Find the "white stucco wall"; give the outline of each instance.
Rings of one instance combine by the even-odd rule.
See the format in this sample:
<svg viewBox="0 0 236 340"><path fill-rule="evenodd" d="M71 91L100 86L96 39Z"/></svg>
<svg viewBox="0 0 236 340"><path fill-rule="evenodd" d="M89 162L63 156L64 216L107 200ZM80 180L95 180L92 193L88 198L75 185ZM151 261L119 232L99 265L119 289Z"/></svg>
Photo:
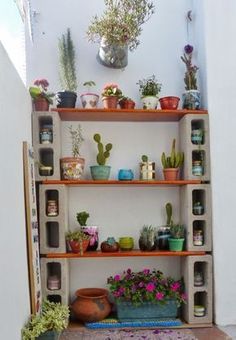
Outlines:
<svg viewBox="0 0 236 340"><path fill-rule="evenodd" d="M30 121L31 101L27 92L17 72L11 63L1 43L0 44L0 113L1 117L0 132L0 144L1 164L0 175L1 183L0 198L1 202L0 209L0 247L1 251L0 262L1 273L0 286L0 338L4 339L19 340L21 328L28 317L30 313L28 286L28 276L26 246L25 223L25 215L23 181L23 173L22 142L25 140L30 142L31 136L31 125Z"/></svg>

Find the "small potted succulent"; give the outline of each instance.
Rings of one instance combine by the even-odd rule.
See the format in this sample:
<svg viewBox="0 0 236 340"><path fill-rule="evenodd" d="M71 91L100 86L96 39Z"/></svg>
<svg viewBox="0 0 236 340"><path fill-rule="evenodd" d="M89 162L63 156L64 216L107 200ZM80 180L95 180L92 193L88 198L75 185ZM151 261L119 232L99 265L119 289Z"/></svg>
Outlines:
<svg viewBox="0 0 236 340"><path fill-rule="evenodd" d="M83 108L89 109L96 108L98 103L99 97L99 95L91 91L91 87L95 86L96 84L95 82L91 80L92 81L87 81L83 83L83 87L84 85L87 89L87 91L80 96Z"/></svg>
<svg viewBox="0 0 236 340"><path fill-rule="evenodd" d="M61 164L61 175L62 179L71 180L80 180L83 173L84 168L85 160L84 158L80 157L80 149L82 144L84 140L82 133L82 129L80 124L78 124L77 128L73 130L72 124L68 129L72 144L72 157L67 157L61 158L60 162Z"/></svg>
<svg viewBox="0 0 236 340"><path fill-rule="evenodd" d="M104 87L102 93L102 100L104 108L108 109L110 108L112 109L117 108L118 102L122 95L122 91L119 89L117 84L113 83L106 83Z"/></svg>
<svg viewBox="0 0 236 340"><path fill-rule="evenodd" d="M55 340L59 339L60 334L63 330L67 328L68 324L69 314L70 314L68 306L63 305L59 303L49 302L48 300L44 300L42 304L42 310L40 315L33 315L25 326L22 330L22 340L30 340L34 339L49 340Z"/></svg>
<svg viewBox="0 0 236 340"><path fill-rule="evenodd" d="M141 98L143 105L143 109L156 109L158 105L158 95L161 90L161 86L162 86L156 79L155 75L153 75L149 77L138 81L137 85L139 85L139 90L141 97Z"/></svg>
<svg viewBox="0 0 236 340"><path fill-rule="evenodd" d="M140 250L145 251L151 251L156 249L156 245L155 238L156 231L154 227L151 226L153 225L144 225L141 230L140 233L139 242L139 246Z"/></svg>
<svg viewBox="0 0 236 340"><path fill-rule="evenodd" d="M185 229L183 225L181 224L171 224L170 229L170 233L171 235L169 239L168 238L170 252L171 251L182 251L185 238L184 236L185 232Z"/></svg>
<svg viewBox="0 0 236 340"><path fill-rule="evenodd" d="M83 255L83 251L84 253L87 249L89 244L90 236L85 233L81 228L80 228L73 231L68 231L66 234L66 240L68 243L73 253L80 253L80 255Z"/></svg>
<svg viewBox="0 0 236 340"><path fill-rule="evenodd" d="M34 86L29 87L29 91L31 96L33 100L34 108L35 111L49 111L49 105L53 103L52 98L56 95L53 93L48 91L49 82L45 79L38 79L34 81Z"/></svg>
<svg viewBox="0 0 236 340"><path fill-rule="evenodd" d="M108 180L110 175L110 171L111 167L107 165L105 165L107 159L109 158L111 149L112 149L112 145L113 144L109 143L105 145L105 149L104 151L104 146L102 142L101 143L101 138L100 134L96 133L93 137L94 140L97 144L98 152L97 157L97 161L98 165L92 166L90 166L91 174L93 180Z"/></svg>
<svg viewBox="0 0 236 340"><path fill-rule="evenodd" d="M94 251L97 249L98 245L98 228L97 226L93 226L87 225L87 220L89 217L90 216L88 212L84 211L77 213L76 216L77 220L81 227L81 230L90 237L89 244L87 250L90 251Z"/></svg>
<svg viewBox="0 0 236 340"><path fill-rule="evenodd" d="M165 157L167 156L165 154L163 151L161 158L162 165L163 167L164 179L170 181L177 180L178 176L179 170L183 164L184 160L184 153L182 152L176 152L175 147L176 140L174 139L173 139L171 152L170 156Z"/></svg>
<svg viewBox="0 0 236 340"><path fill-rule="evenodd" d="M140 180L154 180L155 178L155 162L153 162L149 161L149 159L147 155L142 155L140 165Z"/></svg>
<svg viewBox="0 0 236 340"><path fill-rule="evenodd" d="M128 97L122 96L120 100L119 99L119 104L121 109L134 109L135 105L135 103L132 99Z"/></svg>

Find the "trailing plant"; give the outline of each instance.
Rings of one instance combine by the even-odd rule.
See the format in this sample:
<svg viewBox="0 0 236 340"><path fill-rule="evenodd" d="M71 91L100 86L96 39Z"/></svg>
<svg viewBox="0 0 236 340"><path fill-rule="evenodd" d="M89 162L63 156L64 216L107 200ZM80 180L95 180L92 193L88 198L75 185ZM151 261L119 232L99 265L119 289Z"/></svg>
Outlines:
<svg viewBox="0 0 236 340"><path fill-rule="evenodd" d="M55 95L54 93L48 91L49 82L45 79L38 79L34 81L34 86L29 87L29 91L31 96L33 100L41 98L43 98L47 100L49 104L53 104L52 97L56 96Z"/></svg>
<svg viewBox="0 0 236 340"><path fill-rule="evenodd" d="M186 70L184 78L185 88L187 90L197 90L197 72L199 68L195 65L192 65L192 56L194 48L190 45L186 45L184 48L184 53L182 57L181 55L181 59L184 63L186 67Z"/></svg>
<svg viewBox="0 0 236 340"><path fill-rule="evenodd" d="M153 2L149 0L104 0L105 8L103 15L98 19L98 15L94 16L88 28L87 33L88 40L92 42L99 42L103 37L109 45L128 45L130 51L135 50L140 43L138 38L140 35L142 30L141 26L149 20L155 9Z"/></svg>
<svg viewBox="0 0 236 340"><path fill-rule="evenodd" d="M82 212L77 213L76 217L78 222L80 225L81 226L87 226L87 219L88 219L90 215L86 211L82 211Z"/></svg>
<svg viewBox="0 0 236 340"><path fill-rule="evenodd" d="M167 226L169 226L173 224L172 215L172 204L169 202L167 202L165 208L166 208L167 222L166 221Z"/></svg>
<svg viewBox="0 0 236 340"><path fill-rule="evenodd" d="M120 98L122 97L122 91L119 89L117 84L115 83L106 83L102 91L102 97L114 96L118 96L116 97Z"/></svg>
<svg viewBox="0 0 236 340"><path fill-rule="evenodd" d="M180 224L171 224L170 227L171 238L177 239L181 239L184 238L184 234L185 230L184 225Z"/></svg>
<svg viewBox="0 0 236 340"><path fill-rule="evenodd" d="M157 96L161 90L161 88L162 84L157 81L155 75L153 75L149 77L138 81L137 85L139 85L139 90L140 94L142 97L149 96Z"/></svg>
<svg viewBox="0 0 236 340"><path fill-rule="evenodd" d="M78 91L77 90L77 84L76 69L75 60L76 56L74 44L71 35L70 29L68 28L66 32L66 34L62 34L62 36L59 40L58 46L59 50L59 70L60 82L63 89L66 90L74 92Z"/></svg>
<svg viewBox="0 0 236 340"><path fill-rule="evenodd" d="M90 238L90 236L86 234L80 229L77 229L73 231L68 231L66 234L66 240L69 241L76 241L80 242L84 240L89 240Z"/></svg>
<svg viewBox="0 0 236 340"><path fill-rule="evenodd" d="M106 144L105 147L105 152L104 150L104 146L101 141L101 137L100 134L96 133L93 137L95 142L97 143L98 150L97 161L98 165L105 165L106 161L109 157L110 155L110 151L112 148L112 144L110 143Z"/></svg>
<svg viewBox="0 0 236 340"><path fill-rule="evenodd" d="M72 144L72 154L75 158L80 156L80 149L82 144L84 140L82 133L82 129L80 124L77 125L79 126L75 129L73 129L72 125L68 127Z"/></svg>
<svg viewBox="0 0 236 340"><path fill-rule="evenodd" d="M173 138L171 153L171 155L166 157L165 153L163 151L161 158L161 160L163 168L178 168L182 166L184 161L184 153L182 152L176 152L175 147L176 140L174 139Z"/></svg>

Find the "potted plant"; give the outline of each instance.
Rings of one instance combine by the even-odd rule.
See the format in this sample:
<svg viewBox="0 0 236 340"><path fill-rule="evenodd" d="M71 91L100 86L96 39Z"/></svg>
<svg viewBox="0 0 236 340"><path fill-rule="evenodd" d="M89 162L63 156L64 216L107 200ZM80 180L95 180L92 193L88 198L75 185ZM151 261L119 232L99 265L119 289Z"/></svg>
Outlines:
<svg viewBox="0 0 236 340"><path fill-rule="evenodd" d="M96 226L88 226L87 224L87 220L89 217L90 216L88 212L84 211L77 213L76 216L77 220L81 227L81 230L90 237L89 244L87 250L90 251L94 251L97 249L98 245L98 227Z"/></svg>
<svg viewBox="0 0 236 340"><path fill-rule="evenodd" d="M76 102L77 96L76 91L77 93L77 83L76 70L75 57L76 57L74 45L71 35L70 29L68 27L66 34L62 34L62 36L59 40L58 46L59 50L59 77L61 85L63 91L57 92L56 96L57 102L57 107L62 108L74 108Z"/></svg>
<svg viewBox="0 0 236 340"><path fill-rule="evenodd" d="M59 339L60 334L63 330L67 328L68 324L69 314L69 307L59 303L49 302L48 300L44 300L42 304L42 311L40 315L32 315L28 322L22 330L22 340L30 340L34 339L47 340L55 340Z"/></svg>
<svg viewBox="0 0 236 340"><path fill-rule="evenodd" d="M169 247L170 251L182 251L183 249L184 239L185 241L184 234L185 230L183 225L181 224L171 224L170 228L170 232L171 236L168 240L169 244Z"/></svg>
<svg viewBox="0 0 236 340"><path fill-rule="evenodd" d="M122 91L119 89L117 84L113 83L106 83L104 87L102 93L102 100L104 108L108 109L109 108L113 108L111 109L117 108L117 106L118 102L122 95Z"/></svg>
<svg viewBox="0 0 236 340"><path fill-rule="evenodd" d="M98 54L98 60L102 65L113 68L124 68L128 63L128 49L131 51L135 50L140 43L139 38L142 30L142 26L151 16L154 12L154 5L152 1L148 0L128 0L124 1L120 0L104 0L105 6L105 10L101 17L95 16L92 20L88 28L87 33L88 40L92 42L100 42L100 46Z"/></svg>
<svg viewBox="0 0 236 340"><path fill-rule="evenodd" d="M65 157L60 159L61 167L61 175L62 179L71 180L80 180L83 173L84 168L85 160L84 158L80 157L80 149L82 144L84 140L82 133L82 129L80 124L78 124L77 128L73 130L72 124L68 129L72 144L72 157Z"/></svg>
<svg viewBox="0 0 236 340"><path fill-rule="evenodd" d="M170 277L165 277L161 271L154 269L153 270L147 269L137 272L133 272L130 268L121 274L117 274L108 278L107 282L111 293L114 298L117 309L117 316L120 321L137 321L146 319L173 318L177 317L177 308L187 300L183 291L183 286L181 280L175 280Z"/></svg>
<svg viewBox="0 0 236 340"><path fill-rule="evenodd" d="M168 238L170 237L170 225L174 224L173 223L172 216L172 205L169 201L165 206L167 220L166 221L166 225L159 227L157 234L157 245L160 250L168 250L169 248Z"/></svg>
<svg viewBox="0 0 236 340"><path fill-rule="evenodd" d="M29 87L29 91L31 96L33 100L34 108L35 111L49 111L49 105L53 103L52 98L56 95L53 93L48 91L47 89L49 85L49 82L45 79L38 79L34 81L34 86Z"/></svg>
<svg viewBox="0 0 236 340"><path fill-rule="evenodd" d="M68 243L73 253L80 253L80 255L84 255L82 254L87 250L89 243L90 236L85 233L81 228L80 228L73 231L68 231L66 234L66 240Z"/></svg>
<svg viewBox="0 0 236 340"><path fill-rule="evenodd" d="M122 96L120 100L119 99L119 104L121 109L134 109L135 105L135 103L132 99L128 97Z"/></svg>
<svg viewBox="0 0 236 340"><path fill-rule="evenodd" d="M155 179L155 162L150 162L147 155L142 155L140 165L140 180L151 180Z"/></svg>
<svg viewBox="0 0 236 340"><path fill-rule="evenodd" d="M97 144L98 152L97 157L97 161L98 165L92 166L90 166L91 174L93 180L108 180L110 175L110 171L111 167L106 165L105 164L107 159L109 158L111 149L112 149L112 144L110 143L106 144L105 147L105 152L104 150L104 146L101 141L101 137L100 134L96 133L93 137L94 140Z"/></svg>
<svg viewBox="0 0 236 340"><path fill-rule="evenodd" d="M154 227L151 226L153 225L144 225L141 230L140 233L139 242L139 246L140 250L145 251L151 251L156 249L155 235L156 231Z"/></svg>
<svg viewBox="0 0 236 340"><path fill-rule="evenodd" d="M194 48L190 45L186 45L184 48L184 53L182 57L181 55L181 59L184 63L186 67L185 75L184 78L185 88L186 92L183 95L183 108L192 110L195 109L200 109L200 92L198 91L197 82L197 74L198 68L196 65L192 65L192 56Z"/></svg>
<svg viewBox="0 0 236 340"><path fill-rule="evenodd" d="M184 153L182 152L176 152L175 147L176 140L174 139L173 139L171 152L170 156L166 156L164 152L162 153L161 160L163 168L164 178L166 180L172 181L177 179L180 167L183 165L184 159Z"/></svg>
<svg viewBox="0 0 236 340"><path fill-rule="evenodd" d="M93 81L87 81L83 83L83 86L87 87L87 91L80 96L83 108L96 108L99 99L99 95L94 93L91 91L91 87L96 85L97 84Z"/></svg>
<svg viewBox="0 0 236 340"><path fill-rule="evenodd" d="M158 104L158 95L161 90L161 86L162 86L156 79L155 75L153 75L149 77L138 81L137 85L139 85L139 91L141 96L141 100L143 104L143 109L156 109Z"/></svg>
<svg viewBox="0 0 236 340"><path fill-rule="evenodd" d="M162 110L176 110L178 107L178 103L179 105L180 98L175 96L166 96L159 99L160 105Z"/></svg>

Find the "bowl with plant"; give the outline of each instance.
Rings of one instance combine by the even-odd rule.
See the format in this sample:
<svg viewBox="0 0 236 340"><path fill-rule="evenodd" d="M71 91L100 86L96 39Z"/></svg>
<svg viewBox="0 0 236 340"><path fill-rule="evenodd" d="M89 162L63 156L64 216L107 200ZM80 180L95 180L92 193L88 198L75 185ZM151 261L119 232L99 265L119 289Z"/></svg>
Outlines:
<svg viewBox="0 0 236 340"><path fill-rule="evenodd" d="M102 96L102 100L104 108L108 109L110 108L112 109L117 108L118 103L120 99L122 96L122 91L121 91L116 83L109 83L105 84L101 94Z"/></svg>
<svg viewBox="0 0 236 340"><path fill-rule="evenodd" d="M66 234L66 240L68 243L73 253L80 253L81 256L87 249L89 244L90 236L85 233L81 228L80 228L73 231L68 231Z"/></svg>
<svg viewBox="0 0 236 340"><path fill-rule="evenodd" d="M91 80L92 81L87 81L83 83L83 86L86 87L86 92L81 94L81 96L80 96L83 108L89 109L96 108L98 103L99 97L99 95L91 91L92 87L96 86L96 84L95 82Z"/></svg>
<svg viewBox="0 0 236 340"><path fill-rule="evenodd" d="M171 251L182 251L185 238L185 230L184 225L180 224L174 224L174 223L170 225L170 238L168 239L170 252Z"/></svg>
<svg viewBox="0 0 236 340"><path fill-rule="evenodd" d="M69 136L71 140L71 145L72 157L65 157L60 159L61 171L61 175L62 179L69 180L78 180L82 177L84 169L85 159L80 156L80 149L84 140L84 138L82 132L82 128L80 124L78 124L77 128L74 129L72 125L71 124L68 128Z"/></svg>
<svg viewBox="0 0 236 340"><path fill-rule="evenodd" d="M104 0L105 6L103 14L99 17L97 15L93 17L87 31L87 37L89 41L94 43L99 42L100 46L97 58L102 65L113 68L124 68L128 63L128 50L133 51L137 48L140 43L139 37L142 31L142 27L150 18L155 11L155 7L153 1L147 0Z"/></svg>
<svg viewBox="0 0 236 340"><path fill-rule="evenodd" d="M139 91L141 96L141 100L143 104L143 109L156 109L158 105L158 96L161 90L161 88L162 84L157 81L155 74L151 76L138 81L137 85L139 85Z"/></svg>
<svg viewBox="0 0 236 340"><path fill-rule="evenodd" d="M163 168L164 179L169 181L173 181L177 180L179 173L179 171L184 162L184 153L182 152L177 152L176 149L176 141L174 138L172 142L171 154L168 156L166 156L165 152L162 153L161 160Z"/></svg>
<svg viewBox="0 0 236 340"><path fill-rule="evenodd" d="M29 86L29 91L33 101L34 109L36 111L49 111L49 105L53 103L53 102L52 98L56 95L52 92L48 92L48 90L49 82L45 79L38 79L34 81L34 86Z"/></svg>
<svg viewBox="0 0 236 340"><path fill-rule="evenodd" d="M97 249L98 245L98 240L99 242L98 235L98 227L94 225L87 225L87 221L90 216L88 212L84 211L83 211L76 213L76 218L81 227L81 230L90 237L89 244L87 250L90 251L94 251Z"/></svg>

